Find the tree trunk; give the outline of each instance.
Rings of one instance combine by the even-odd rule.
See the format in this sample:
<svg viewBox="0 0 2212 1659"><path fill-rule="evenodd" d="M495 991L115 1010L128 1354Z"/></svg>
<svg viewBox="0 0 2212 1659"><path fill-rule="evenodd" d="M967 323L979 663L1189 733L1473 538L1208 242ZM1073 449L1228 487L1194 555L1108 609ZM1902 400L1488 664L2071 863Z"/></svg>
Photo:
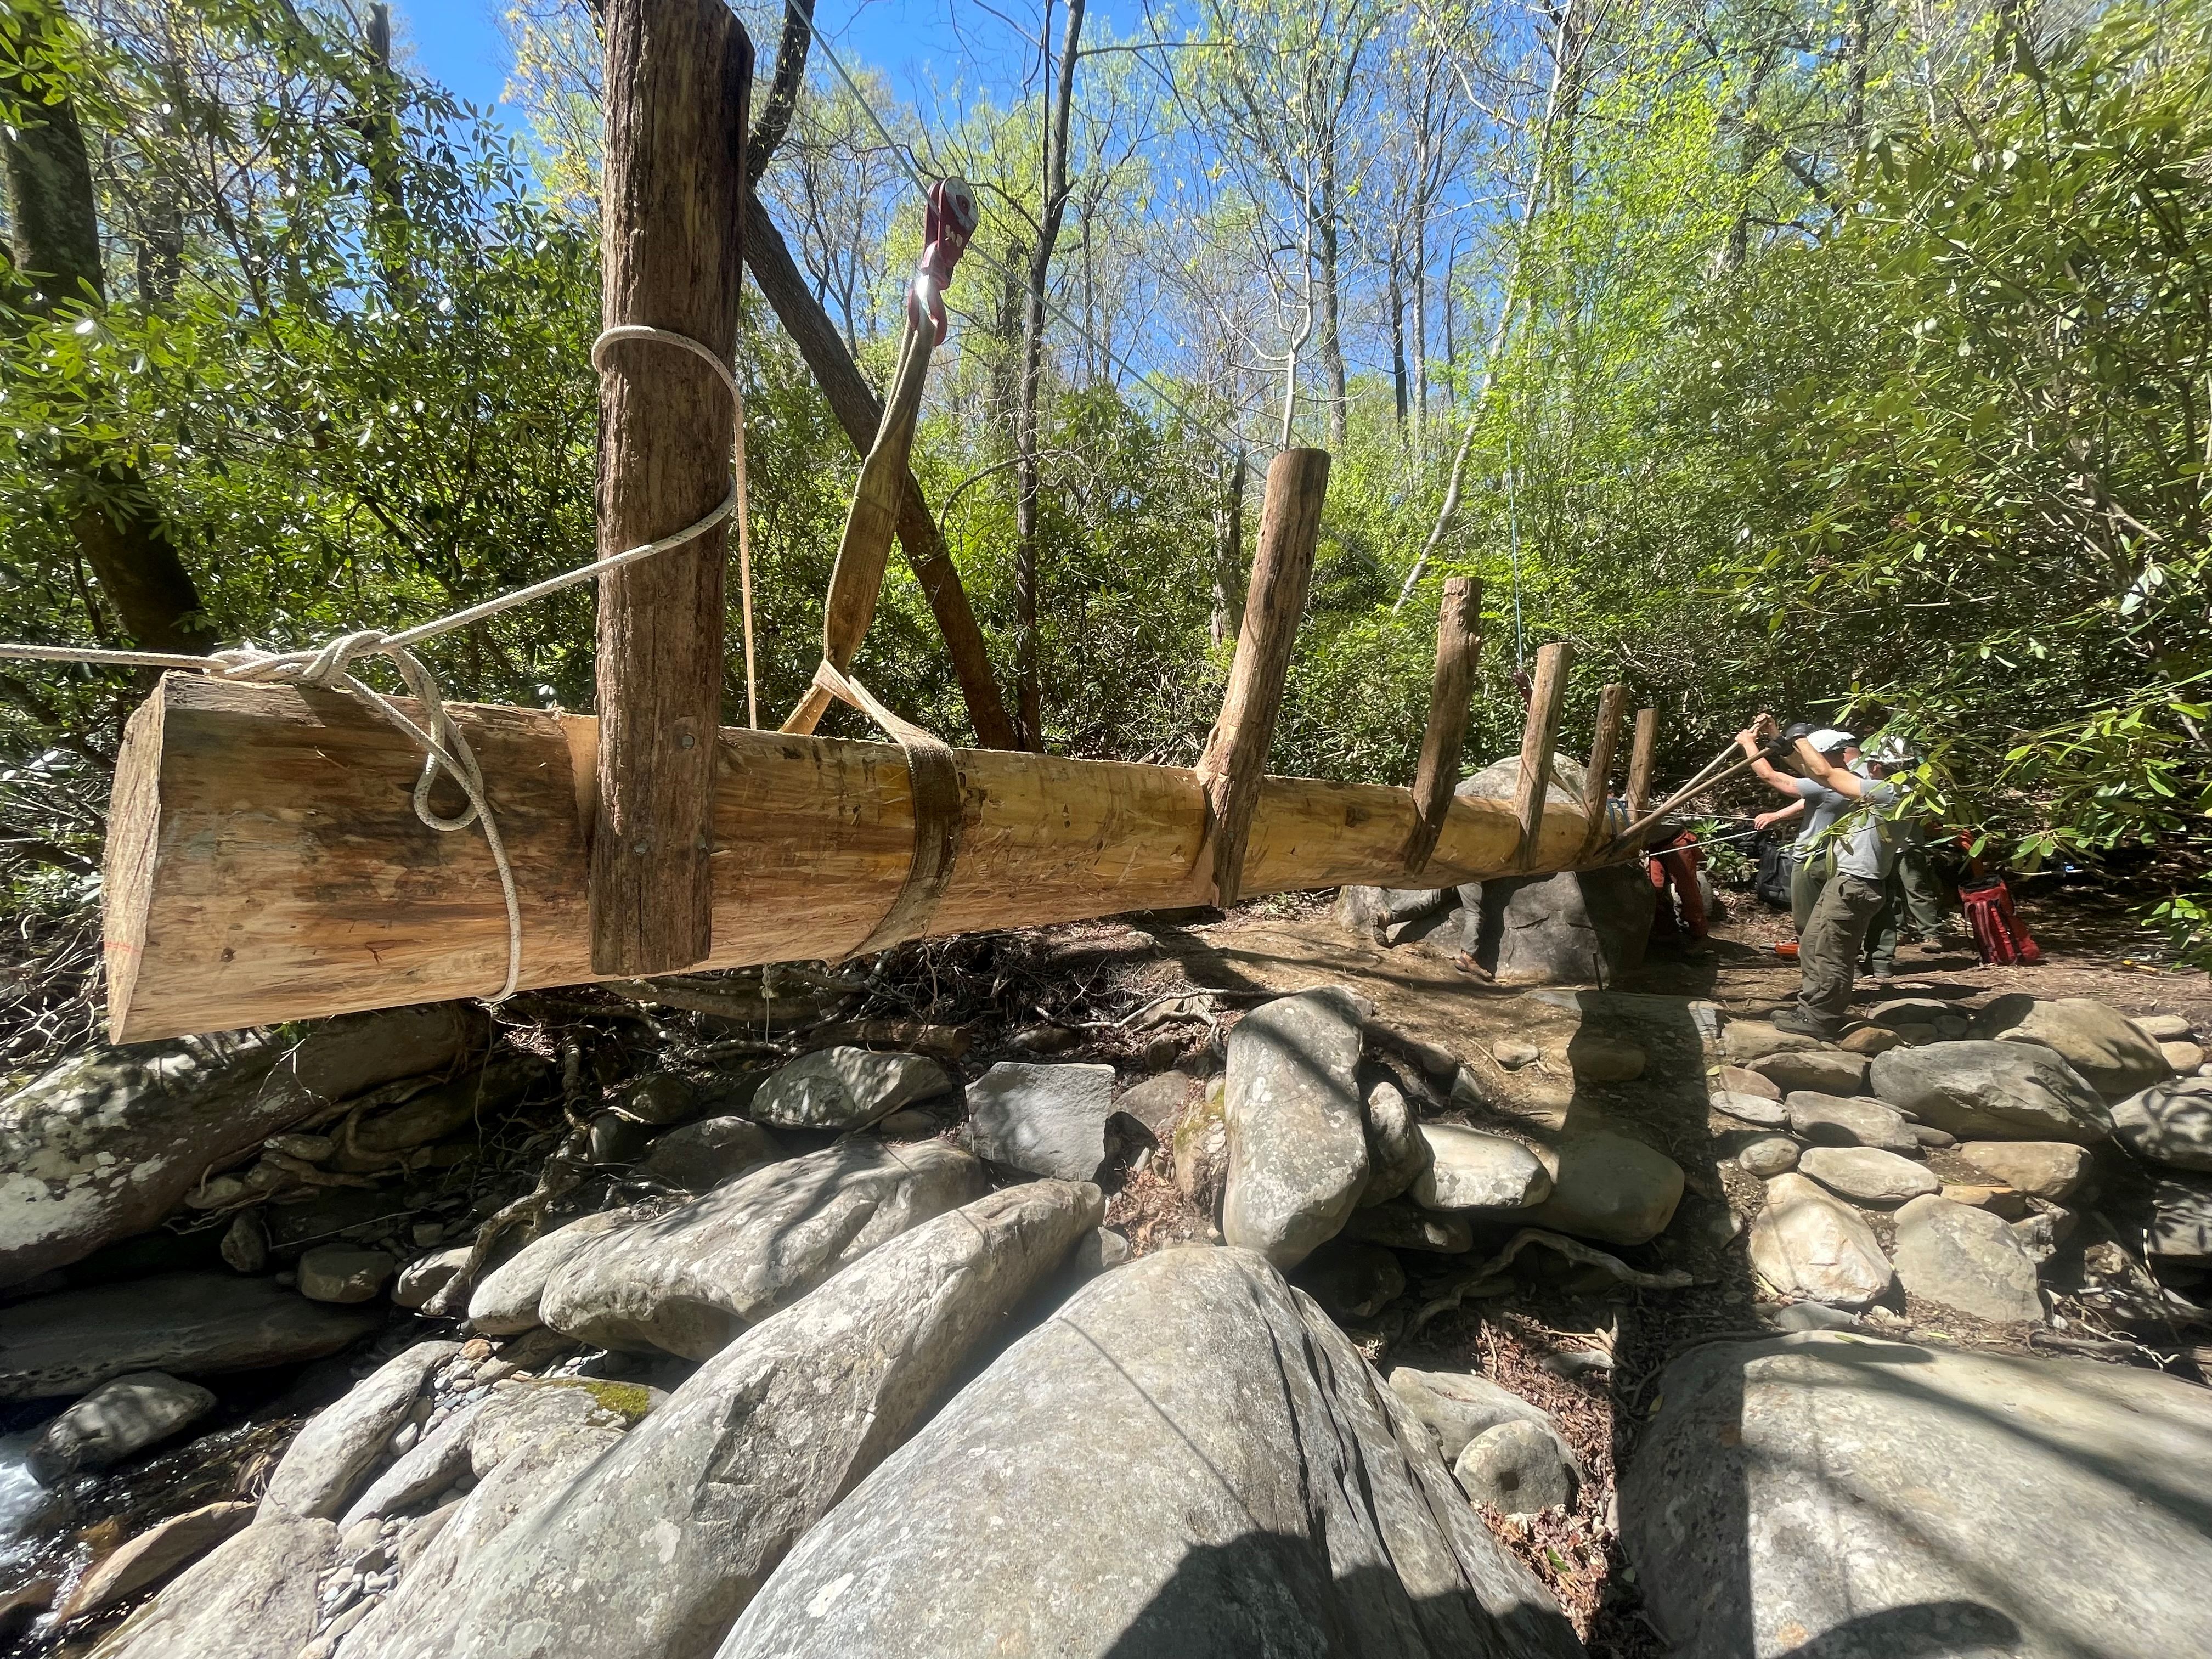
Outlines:
<svg viewBox="0 0 2212 1659"><path fill-rule="evenodd" d="M1234 457L1216 507L1216 532L1212 603L1210 633L1214 645L1237 639L1243 627L1244 585L1242 553L1242 522L1248 460L1241 447Z"/></svg>
<svg viewBox="0 0 2212 1659"><path fill-rule="evenodd" d="M1409 416L1409 393L1405 332L1405 298L1397 256L1393 255L1389 278L1389 302L1391 322L1394 387L1396 415L1401 441L1404 438Z"/></svg>
<svg viewBox="0 0 2212 1659"><path fill-rule="evenodd" d="M1337 213L1334 138L1324 147L1317 231L1322 311L1321 344L1328 386L1328 426L1330 451L1340 453L1346 444L1347 383L1340 331L1340 234Z"/></svg>

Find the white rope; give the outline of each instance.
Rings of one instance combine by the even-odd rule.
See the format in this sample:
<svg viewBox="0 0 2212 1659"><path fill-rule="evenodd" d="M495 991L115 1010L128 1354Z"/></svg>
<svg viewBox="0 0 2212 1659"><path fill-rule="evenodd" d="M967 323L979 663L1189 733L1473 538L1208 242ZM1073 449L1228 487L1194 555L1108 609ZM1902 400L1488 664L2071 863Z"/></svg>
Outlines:
<svg viewBox="0 0 2212 1659"><path fill-rule="evenodd" d="M688 336L646 325L627 325L607 329L593 343L590 360L605 374L607 347L629 341L678 345L711 366L732 397L737 420L736 472L730 491L709 514L680 531L398 633L368 629L343 633L315 649L275 653L246 645L203 655L0 642L0 659L199 671L228 680L289 684L349 691L362 697L423 750L423 763L411 797L417 818L432 830L452 834L480 824L501 881L507 927L507 962L501 988L488 1001L502 1002L517 991L521 963L521 918L516 883L477 761L463 732L449 716L437 678L412 648L417 644L499 615L688 543L737 514L739 531L749 703L754 700L748 515L745 512L742 392L732 369L708 348ZM422 725L350 671L354 662L369 657L388 658L423 711ZM432 809L430 793L441 773L453 779L468 799L468 810L449 817Z"/></svg>

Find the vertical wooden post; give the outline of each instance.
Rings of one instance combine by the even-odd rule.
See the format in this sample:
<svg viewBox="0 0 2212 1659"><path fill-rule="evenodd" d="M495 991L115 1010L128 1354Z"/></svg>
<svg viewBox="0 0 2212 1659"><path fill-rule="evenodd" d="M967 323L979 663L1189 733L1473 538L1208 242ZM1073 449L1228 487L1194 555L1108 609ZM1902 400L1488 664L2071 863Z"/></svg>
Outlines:
<svg viewBox="0 0 2212 1659"><path fill-rule="evenodd" d="M1630 823L1639 822L1648 811L1655 760L1658 716L1656 708L1646 708L1638 713L1626 786L1626 810Z"/></svg>
<svg viewBox="0 0 2212 1659"><path fill-rule="evenodd" d="M1283 695L1290 656L1307 598L1330 462L1328 451L1291 448L1278 454L1270 464L1245 611L1222 708L1194 771L1206 794L1209 817L1200 860L1211 859L1216 904L1226 908L1237 897L1252 811L1256 805Z"/></svg>
<svg viewBox="0 0 2212 1659"><path fill-rule="evenodd" d="M1606 819L1607 785L1618 748L1627 700L1627 686L1616 683L1605 685L1601 695L1591 752L1586 771L1583 805L1589 829L1583 847L1586 854L1609 840L1612 829Z"/></svg>
<svg viewBox="0 0 2212 1659"><path fill-rule="evenodd" d="M1516 867L1526 869L1536 853L1550 781L1551 760L1558 731L1572 648L1565 641L1546 645L1539 650L1519 759L1515 807L1521 834Z"/></svg>
<svg viewBox="0 0 2212 1659"><path fill-rule="evenodd" d="M1407 873L1416 874L1425 868L1438 838L1457 781L1480 645L1480 583L1475 577L1455 576L1443 583L1431 705L1413 789L1416 817L1405 845L1404 858Z"/></svg>
<svg viewBox="0 0 2212 1659"><path fill-rule="evenodd" d="M667 972L702 961L711 951L710 855L714 772L723 677L725 526L602 578L598 611L598 793L590 878L591 966L602 976ZM746 33L722 0L606 0L603 325L643 325L687 336L726 362L734 354L741 279L744 151L752 52ZM714 368L667 342L629 339L610 347L600 388L597 544L602 558L672 533L708 514L730 489L734 410Z"/></svg>

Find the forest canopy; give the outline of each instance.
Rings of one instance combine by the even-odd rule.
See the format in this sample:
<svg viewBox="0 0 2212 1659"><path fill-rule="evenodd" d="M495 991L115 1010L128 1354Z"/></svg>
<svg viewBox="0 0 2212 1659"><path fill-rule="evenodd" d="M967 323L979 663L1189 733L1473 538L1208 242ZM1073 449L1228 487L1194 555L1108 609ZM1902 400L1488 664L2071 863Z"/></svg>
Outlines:
<svg viewBox="0 0 2212 1659"><path fill-rule="evenodd" d="M757 114L782 56L796 95L757 189L842 345L880 390L922 230L918 178L963 174L982 205L914 464L1024 738L1053 751L1188 763L1205 738L1235 636L1267 456L1287 437L1335 456L1315 579L1273 769L1402 783L1419 744L1442 580L1481 578L1486 635L1468 756L1508 753L1522 722L1514 678L1541 642L1571 641L1571 730L1612 679L1662 711L1667 769L1684 775L1760 710L1906 732L1924 747L1918 799L2019 867L2155 860L2161 920L2202 957L2212 775L2212 595L2205 551L2212 406L2212 5L1509 0L1193 0L1125 33L1056 0L975 17L975 60L922 96L809 36L805 11L739 8L761 53ZM9 258L0 274L0 637L193 650L244 640L288 647L423 618L581 562L591 551L599 289L596 38L584 0L525 0L510 19L526 139L410 70L382 7L302 0L15 0L0 13ZM749 293L742 338L764 709L788 708L813 669L823 595L859 459L773 306ZM72 906L94 891L107 773L141 684L126 672L0 664L0 868L19 906ZM593 640L588 590L441 639L428 653L452 696L588 709ZM957 742L977 735L922 588L898 560L858 667L890 704ZM733 652L724 709L743 717L743 666Z"/></svg>

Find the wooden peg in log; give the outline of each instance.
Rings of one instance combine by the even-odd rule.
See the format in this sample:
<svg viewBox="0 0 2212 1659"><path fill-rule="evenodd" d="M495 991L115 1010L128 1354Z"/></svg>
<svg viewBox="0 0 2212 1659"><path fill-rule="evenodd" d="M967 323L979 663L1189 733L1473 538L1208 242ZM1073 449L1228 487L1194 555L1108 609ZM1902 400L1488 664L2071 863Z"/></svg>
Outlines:
<svg viewBox="0 0 2212 1659"><path fill-rule="evenodd" d="M1277 454L1269 467L1246 609L1223 705L1194 771L1208 800L1207 846L1200 859L1210 860L1214 903L1225 908L1239 895L1252 811L1257 802L1282 699L1291 649L1306 602L1330 463L1328 451L1290 448Z"/></svg>
<svg viewBox="0 0 2212 1659"><path fill-rule="evenodd" d="M597 670L599 741L589 892L592 969L598 974L630 975L674 971L712 953L711 859L717 733L720 726L726 526L719 526L678 547L609 574L599 583ZM726 362L734 355L741 285L744 139L753 51L744 31L723 0L606 0L603 325L643 325L689 337ZM731 489L735 411L714 369L668 343L641 338L611 347L601 384L596 544L603 558L671 534L710 514Z"/></svg>
<svg viewBox="0 0 2212 1659"><path fill-rule="evenodd" d="M1443 583L1431 704L1413 787L1417 817L1403 851L1407 874L1418 874L1425 868L1433 850L1458 779L1480 644L1480 584L1476 578L1455 575Z"/></svg>
<svg viewBox="0 0 2212 1659"><path fill-rule="evenodd" d="M1632 824L1644 817L1649 805L1655 762L1658 717L1656 708L1646 708L1638 713L1626 791L1626 812Z"/></svg>
<svg viewBox="0 0 2212 1659"><path fill-rule="evenodd" d="M1520 868L1528 869L1538 847L1551 778L1551 764L1571 656L1571 647L1563 641L1542 647L1538 654L1518 763L1515 813L1521 827Z"/></svg>
<svg viewBox="0 0 2212 1659"><path fill-rule="evenodd" d="M1585 818L1591 826L1592 847L1607 838L1606 805L1609 777L1619 744L1628 694L1626 685L1616 683L1605 685L1601 695L1593 744L1586 771L1583 805Z"/></svg>

